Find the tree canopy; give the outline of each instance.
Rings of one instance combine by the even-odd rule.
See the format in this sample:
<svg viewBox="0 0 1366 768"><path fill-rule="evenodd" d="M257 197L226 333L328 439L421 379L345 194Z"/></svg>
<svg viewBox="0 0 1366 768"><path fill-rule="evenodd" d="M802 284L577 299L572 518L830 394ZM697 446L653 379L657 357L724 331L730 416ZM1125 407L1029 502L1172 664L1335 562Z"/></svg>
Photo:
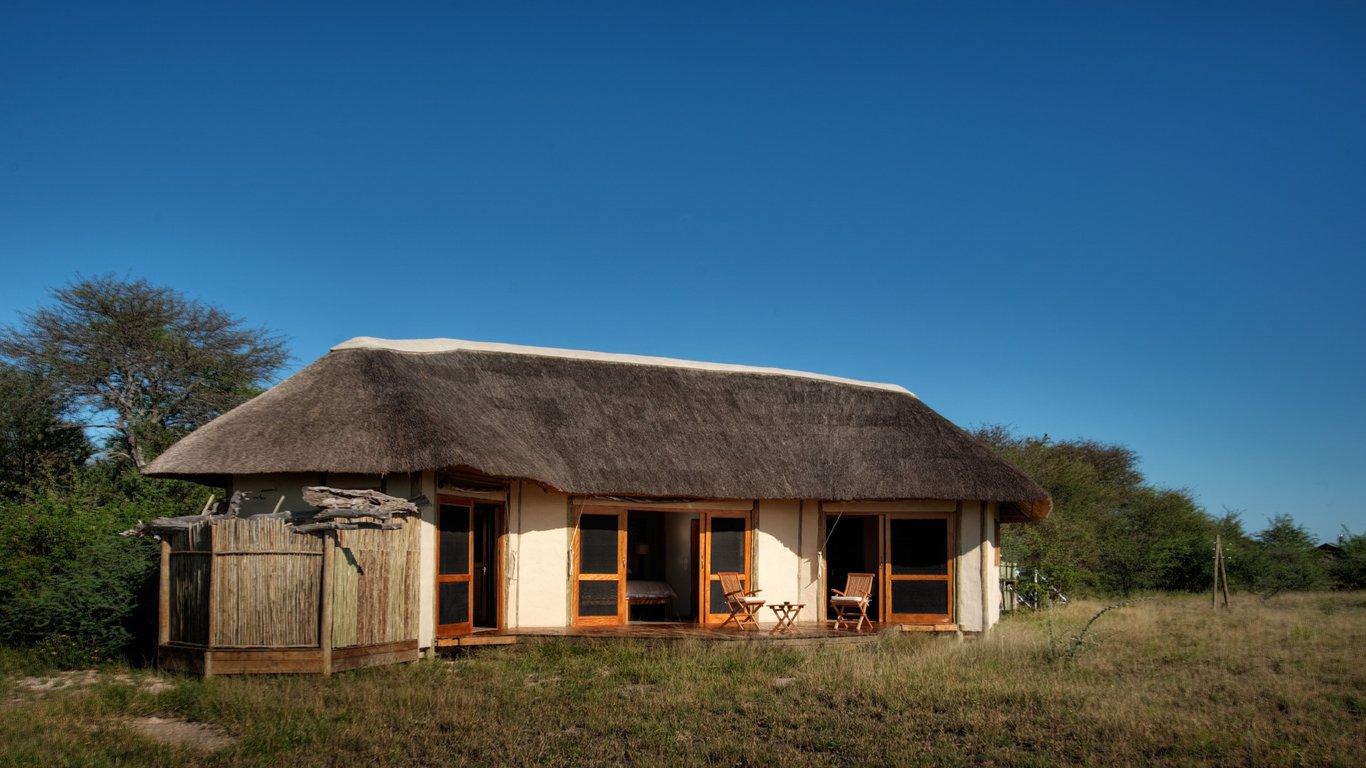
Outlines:
<svg viewBox="0 0 1366 768"><path fill-rule="evenodd" d="M62 416L64 408L45 381L40 377L0 362L0 494L11 494L28 483L32 477L80 464L88 459L93 451L80 426L66 421Z"/></svg>
<svg viewBox="0 0 1366 768"><path fill-rule="evenodd" d="M1041 568L1064 590L1124 594L1145 590L1199 590L1211 587L1214 537L1222 537L1230 582L1236 586L1268 593L1290 589L1316 589L1328 586L1330 566L1345 575L1336 582L1346 586L1361 565L1345 553L1361 551L1360 539L1344 533L1342 555L1331 561L1315 548L1314 538L1286 514L1272 518L1266 530L1249 537L1237 512L1215 517L1204 511L1187 490L1163 488L1148 482L1140 472L1138 456L1127 447L1088 440L1054 440L1046 436L1018 436L1002 426L981 427L975 434L1048 490L1055 500L1052 515L1039 523L1005 526L1001 536L1005 558Z"/></svg>
<svg viewBox="0 0 1366 768"><path fill-rule="evenodd" d="M75 281L52 292L53 303L24 315L22 324L0 331L0 353L17 367L40 378L72 417L87 427L112 431L105 448L111 455L126 457L140 468L180 436L248 398L285 363L288 357L282 339L265 329L248 327L234 315L143 280L121 280L109 275Z"/></svg>

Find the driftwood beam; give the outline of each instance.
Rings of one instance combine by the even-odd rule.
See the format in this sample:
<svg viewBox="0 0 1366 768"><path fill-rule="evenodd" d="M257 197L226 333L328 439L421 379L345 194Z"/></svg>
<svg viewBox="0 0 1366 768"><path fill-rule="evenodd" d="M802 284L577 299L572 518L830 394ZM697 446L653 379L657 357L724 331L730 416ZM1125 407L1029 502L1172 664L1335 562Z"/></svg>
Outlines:
<svg viewBox="0 0 1366 768"><path fill-rule="evenodd" d="M387 520L397 513L390 511L378 510L326 509L315 514L313 519L321 521L340 518L351 519L371 517Z"/></svg>
<svg viewBox="0 0 1366 768"><path fill-rule="evenodd" d="M346 509L382 511L401 514L419 514L419 507L414 501L388 495L378 491L361 489L342 489L319 486L304 488L303 497L306 502L320 509Z"/></svg>

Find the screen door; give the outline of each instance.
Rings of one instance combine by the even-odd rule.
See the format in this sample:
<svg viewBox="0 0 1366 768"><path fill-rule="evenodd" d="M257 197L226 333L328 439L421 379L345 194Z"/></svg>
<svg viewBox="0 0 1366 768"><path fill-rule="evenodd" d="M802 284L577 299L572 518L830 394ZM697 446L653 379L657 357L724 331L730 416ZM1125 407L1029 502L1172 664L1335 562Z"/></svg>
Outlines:
<svg viewBox="0 0 1366 768"><path fill-rule="evenodd" d="M952 528L948 514L888 514L886 520L886 532L884 539L886 550L883 569L884 597L887 619L891 623L949 623L953 621L953 567Z"/></svg>
<svg viewBox="0 0 1366 768"><path fill-rule="evenodd" d="M577 517L574 547L573 624L583 626L624 624L626 620L626 510L581 508Z"/></svg>

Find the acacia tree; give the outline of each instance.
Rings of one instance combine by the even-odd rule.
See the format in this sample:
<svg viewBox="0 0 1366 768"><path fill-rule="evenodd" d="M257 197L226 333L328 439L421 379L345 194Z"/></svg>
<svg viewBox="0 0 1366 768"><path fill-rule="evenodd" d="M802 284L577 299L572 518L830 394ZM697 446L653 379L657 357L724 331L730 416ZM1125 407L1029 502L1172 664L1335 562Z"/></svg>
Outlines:
<svg viewBox="0 0 1366 768"><path fill-rule="evenodd" d="M107 453L128 459L140 468L176 438L250 397L288 358L282 339L266 329L245 327L241 320L224 311L188 298L173 289L153 285L144 280L121 280L109 275L75 281L52 292L53 303L24 315L19 326L0 329L0 353L16 366L43 379L66 406L70 416L89 428L108 430Z"/></svg>

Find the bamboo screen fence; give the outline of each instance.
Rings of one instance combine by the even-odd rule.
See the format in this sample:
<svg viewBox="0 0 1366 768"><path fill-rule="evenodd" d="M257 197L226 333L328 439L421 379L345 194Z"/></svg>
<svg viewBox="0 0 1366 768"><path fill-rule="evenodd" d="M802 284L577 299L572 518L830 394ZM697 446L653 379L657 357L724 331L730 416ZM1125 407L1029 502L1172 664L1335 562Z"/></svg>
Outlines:
<svg viewBox="0 0 1366 768"><path fill-rule="evenodd" d="M161 645L219 650L240 649L325 649L321 672L330 672L330 650L380 645L387 654L400 644L416 653L419 583L419 519L407 516L393 530L367 529L301 533L282 518L262 515L253 517L224 517L187 529L163 533L162 576Z"/></svg>

